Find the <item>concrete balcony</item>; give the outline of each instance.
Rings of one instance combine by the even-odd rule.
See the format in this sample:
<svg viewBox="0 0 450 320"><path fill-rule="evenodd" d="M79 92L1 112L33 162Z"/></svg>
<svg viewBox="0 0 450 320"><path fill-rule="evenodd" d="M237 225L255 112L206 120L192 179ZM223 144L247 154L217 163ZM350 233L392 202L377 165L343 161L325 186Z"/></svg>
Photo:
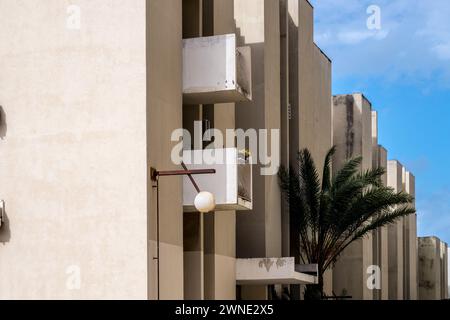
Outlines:
<svg viewBox="0 0 450 320"><path fill-rule="evenodd" d="M248 101L252 99L251 62L251 51L250 47L237 47L235 34L195 38L183 40L183 104L210 104Z"/></svg>
<svg viewBox="0 0 450 320"><path fill-rule="evenodd" d="M215 197L217 211L240 210L252 210L252 172L251 157L238 152L236 148L229 148L225 149L197 150L184 151L183 159L188 169L192 170L201 169L216 169L215 175L199 175L193 177L201 190L211 192ZM194 202L197 192L188 177L183 177L183 200L184 212L196 212Z"/></svg>
<svg viewBox="0 0 450 320"><path fill-rule="evenodd" d="M315 272L309 272L314 270L312 265L308 266L303 273L298 271L302 270L301 266L295 265L295 260L292 256L285 258L271 258L237 259L236 262L236 285L266 285L289 284L317 284L317 266L315 266Z"/></svg>

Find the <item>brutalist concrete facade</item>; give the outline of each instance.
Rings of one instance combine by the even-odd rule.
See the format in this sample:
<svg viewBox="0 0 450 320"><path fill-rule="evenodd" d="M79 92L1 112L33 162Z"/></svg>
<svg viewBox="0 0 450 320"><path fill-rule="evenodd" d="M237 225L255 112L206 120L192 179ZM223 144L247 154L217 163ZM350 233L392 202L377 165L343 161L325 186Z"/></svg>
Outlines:
<svg viewBox="0 0 450 320"><path fill-rule="evenodd" d="M8 219L2 230L1 275L7 285L0 289L1 298L109 298L162 299L236 299L236 256L260 258L290 256L288 216L282 214L282 205L277 176L261 176L258 168L254 170L254 210L243 217L233 211L216 212L209 215L183 213L183 190L181 177L168 177L160 180L158 189L150 179L150 167L160 170L181 169L171 161L171 152L178 142L170 142L172 132L182 127L193 133L196 120L222 131L235 128L280 129L281 162L288 166L300 148L309 147L319 160L331 146L331 62L313 42L313 10L308 1L246 0L122 0L76 1L70 5L53 0L43 3L6 1L0 14L2 40L13 34L18 41L4 41L0 46L2 81L1 104L7 119L8 131L1 141L0 148L6 155L0 166L0 172L12 179L0 187L1 196L6 202ZM194 104L183 97L183 39L235 33L239 45L251 46L253 90L252 102ZM67 270L81 270L83 281L79 290L69 290L66 286ZM27 252L17 249L25 243L37 244ZM266 286L257 290L259 297L268 297ZM215 148L234 147L234 141L224 146L215 141ZM21 262L28 261L27 269L15 268ZM49 257L46 261L38 260L32 253ZM25 279L24 286L18 284L17 279ZM38 243L32 239L44 235ZM37 220L41 223L40 229L35 228Z"/></svg>
<svg viewBox="0 0 450 320"><path fill-rule="evenodd" d="M280 129L281 154L280 155L281 164L297 166L297 152L303 148L309 148L320 166L326 153L332 145L331 136L331 60L313 43L313 8L307 0L264 1L260 0L236 0L235 5L235 16L237 27L237 33L242 40L241 45L248 45L252 48L253 78L253 101L236 104L236 127L246 129L251 128ZM300 263L296 254L297 247L291 244L295 236L289 222L289 213L286 206L281 200L277 176L261 176L258 165L254 171L254 207L250 214L237 215L237 256L241 258L265 258L296 257L296 264ZM241 297L256 298L268 297L268 285L251 286L245 285L240 288ZM296 297L300 298L299 286L293 285L290 290Z"/></svg>
<svg viewBox="0 0 450 320"><path fill-rule="evenodd" d="M437 300L448 299L448 245L436 237L422 237L418 239L419 267L419 299L424 300Z"/></svg>
<svg viewBox="0 0 450 320"><path fill-rule="evenodd" d="M313 276L299 277L295 270L298 248L286 205L282 201L276 176L262 176L259 165L253 169L253 210L249 212L219 211L205 215L183 212L183 186L181 177L167 177L160 180L157 188L150 178L150 167L160 170L181 169L171 159L171 151L179 142L169 141L173 131L182 127L193 134L196 120L202 122L202 129L279 129L281 164L295 167L297 152L303 148L309 148L320 169L325 155L334 142L339 148L333 166L338 169L346 159L361 154L364 158L362 169L388 166L389 175L382 178L387 185L414 194L414 178L396 162L387 162L387 151L378 144L377 118L363 94L337 96L331 104L331 61L314 42L313 6L306 0L120 0L75 1L70 5L58 0L20 2L4 0L0 13L0 101L1 127L0 198L6 201L6 219L0 231L0 298L81 299L109 298L156 299L203 299L270 298L268 283L252 284L252 275L246 274L244 285L236 287L236 258L259 258L267 263L289 261L288 276L269 284L289 285L294 298L301 298L300 284ZM376 232L370 237L354 244L325 276L325 294L350 294L356 299L414 298L414 258L415 216L406 222ZM247 102L229 102L190 100L183 93L183 39L234 34L238 46L251 47L252 93L246 92ZM422 295L445 298L446 245L439 244L439 252L431 258L439 262L439 280L434 278L436 293L426 289ZM381 270L381 290L370 291L366 286L367 266L379 263ZM235 147L235 142L215 140L214 148ZM72 279L81 276L80 286ZM428 282L429 271L421 277Z"/></svg>
<svg viewBox="0 0 450 320"><path fill-rule="evenodd" d="M333 161L333 170L339 170L347 160L355 157L362 156L363 160L360 170L366 170L371 169L373 165L372 130L372 107L370 103L363 95L357 94L333 96L333 142L337 149L335 157ZM339 258L333 271L333 289L336 295L341 296L351 296L353 299L372 300L374 294L368 287L366 283L367 279L367 271L369 266L373 265L373 250L372 234L350 245Z"/></svg>

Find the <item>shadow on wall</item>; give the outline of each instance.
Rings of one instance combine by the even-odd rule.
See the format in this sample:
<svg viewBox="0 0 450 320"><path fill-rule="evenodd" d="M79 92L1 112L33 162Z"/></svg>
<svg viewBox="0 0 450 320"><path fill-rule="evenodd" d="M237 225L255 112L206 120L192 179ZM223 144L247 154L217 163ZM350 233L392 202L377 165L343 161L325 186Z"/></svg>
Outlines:
<svg viewBox="0 0 450 320"><path fill-rule="evenodd" d="M7 129L6 119L6 115L2 106L0 106L0 139L2 139L2 140L6 137Z"/></svg>
<svg viewBox="0 0 450 320"><path fill-rule="evenodd" d="M2 223L2 225L0 229L0 242L1 244L5 244L9 242L11 237L10 224L9 218L8 217L6 213L6 209L5 207L4 219Z"/></svg>
<svg viewBox="0 0 450 320"><path fill-rule="evenodd" d="M6 213L6 207L5 210L3 220L4 218L4 220L0 229L0 243L4 244L10 241L11 235L9 223L9 219ZM2 106L0 106L0 139L2 140L6 137L7 129L6 119L6 115Z"/></svg>

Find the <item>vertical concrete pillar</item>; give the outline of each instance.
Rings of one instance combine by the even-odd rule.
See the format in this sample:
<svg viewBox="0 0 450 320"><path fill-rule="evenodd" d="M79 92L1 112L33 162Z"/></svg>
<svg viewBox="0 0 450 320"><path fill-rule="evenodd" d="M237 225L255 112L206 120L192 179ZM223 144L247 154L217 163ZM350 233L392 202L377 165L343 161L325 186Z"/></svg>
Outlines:
<svg viewBox="0 0 450 320"><path fill-rule="evenodd" d="M404 300L417 300L418 281L417 278L417 261L418 257L417 240L417 215L415 214L404 218L403 236L404 240ZM405 191L412 196L415 197L415 178L413 174L403 169L403 182Z"/></svg>
<svg viewBox="0 0 450 320"><path fill-rule="evenodd" d="M450 270L449 262L449 256L450 250L447 243L447 250L445 254L445 278L444 285L446 286L445 295L445 299L448 299L450 294L450 284L448 276L448 274Z"/></svg>
<svg viewBox="0 0 450 320"><path fill-rule="evenodd" d="M203 237L204 221L203 214L197 213L184 213L184 299L189 300L204 300L204 260Z"/></svg>
<svg viewBox="0 0 450 320"><path fill-rule="evenodd" d="M388 300L388 227L383 227L373 232L373 264L379 267L381 271L381 289L374 290L374 300ZM378 144L378 115L376 111L372 111L372 135L373 157L373 168L385 168L386 172L382 177L383 185L387 186L387 151L385 148Z"/></svg>
<svg viewBox="0 0 450 320"><path fill-rule="evenodd" d="M183 217L184 258L184 291L185 299L192 300L201 300L205 298L204 288L204 215L197 213L185 213ZM191 38L203 36L203 0L182 0L182 32L183 38ZM194 122L203 120L203 105L183 105L183 128L188 130L194 138ZM192 141L192 145L185 145L184 147L189 149L193 148L195 149L203 146L196 141Z"/></svg>
<svg viewBox="0 0 450 320"><path fill-rule="evenodd" d="M322 172L324 157L332 145L331 94L331 60L314 44L314 10L308 0L287 0L287 9L288 59L289 71L288 75L289 105L288 112L289 120L289 162L292 167L296 168L298 151L307 147L311 153L320 173ZM332 271L327 271L324 276L324 290L327 295L332 295ZM294 224L290 224L289 243L297 243L298 236ZM297 258L297 264L299 255L297 246L293 245L289 247L290 255ZM293 286L295 290L299 286Z"/></svg>
<svg viewBox="0 0 450 320"><path fill-rule="evenodd" d="M285 168L289 168L289 155L290 151L289 136L289 53L289 27L288 0L280 0L280 104L281 110L280 127L281 153L280 162ZM289 243L289 208L287 202L283 200L281 214L282 226L282 255L286 257L290 256Z"/></svg>
<svg viewBox="0 0 450 320"><path fill-rule="evenodd" d="M279 1L261 0L234 0L236 25L241 45L251 46L252 52L252 73L253 101L236 104L236 126L245 130L250 129L268 129L268 142L272 140L271 129L280 129L280 12ZM237 216L237 257L281 257L281 196L279 188L277 175L265 175L261 173L262 166L259 162L253 169L253 210ZM270 154L271 146L269 142L268 149ZM276 152L280 152L275 148Z"/></svg>
<svg viewBox="0 0 450 320"><path fill-rule="evenodd" d="M447 299L448 297L448 255L447 257L448 251L448 246L446 242L441 241L440 254L440 258L441 286L441 299Z"/></svg>
<svg viewBox="0 0 450 320"><path fill-rule="evenodd" d="M388 227L388 239L389 243L388 252L389 274L389 300L403 300L404 296L404 247L403 230L404 218L389 226ZM394 189L394 191L399 192L403 190L403 167L397 160L390 160L388 163L388 186Z"/></svg>
<svg viewBox="0 0 450 320"><path fill-rule="evenodd" d="M435 237L420 237L418 242L419 262L419 300L442 300L442 284L443 280L442 277L440 257L441 255L441 241Z"/></svg>
<svg viewBox="0 0 450 320"><path fill-rule="evenodd" d="M216 211L213 215L209 214L205 218L205 298L210 300L214 299L219 300L232 300L236 298L235 264L236 250L236 211ZM234 5L233 1L225 0L203 0L203 35L208 36L235 33L236 29L234 18ZM214 128L220 130L225 138L226 130L235 128L235 103L225 103L208 106L204 106L204 118L210 121ZM234 141L224 141L224 145L215 145L216 148L230 147L235 147Z"/></svg>
<svg viewBox="0 0 450 320"><path fill-rule="evenodd" d="M341 95L333 97L333 141L337 148L333 164L334 170L339 170L347 160L359 156L363 156L363 161L361 166L361 170L367 170L372 168L373 163L372 150L372 112L370 102L361 94L354 94L352 95ZM333 271L333 284L334 292L338 295L350 295L353 299L366 300L373 300L373 292L367 287L367 268L373 264L373 250L372 235L355 242L347 248L338 260Z"/></svg>
<svg viewBox="0 0 450 320"><path fill-rule="evenodd" d="M178 0L161 1L157 0L149 0L147 4L147 104L148 108L147 119L147 143L148 165L161 170L179 169L172 162L170 156L173 145L167 142L174 130L182 127L182 3ZM148 233L149 249L148 256L149 274L148 278L150 299L158 299L157 288L159 283L159 299L183 299L184 294L183 277L183 223L182 200L182 179L178 177L161 178L159 194L160 201L159 220L160 237L159 278L157 274L157 266L158 260L153 260L157 255L156 191L152 186L150 178L148 184L149 195L148 200L149 224Z"/></svg>

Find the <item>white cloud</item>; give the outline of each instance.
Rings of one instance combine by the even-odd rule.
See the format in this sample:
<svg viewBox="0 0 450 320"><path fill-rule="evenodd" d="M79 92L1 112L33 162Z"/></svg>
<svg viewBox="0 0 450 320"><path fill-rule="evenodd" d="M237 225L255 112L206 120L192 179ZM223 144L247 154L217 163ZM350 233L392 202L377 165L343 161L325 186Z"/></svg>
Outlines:
<svg viewBox="0 0 450 320"><path fill-rule="evenodd" d="M450 43L445 43L447 44L441 44L437 45L432 48L432 51L435 52L439 59L440 58L442 60L450 60Z"/></svg>
<svg viewBox="0 0 450 320"><path fill-rule="evenodd" d="M450 0L416 0L413 5L410 0L347 0L325 1L313 0L316 18L315 28L316 32L315 40L333 60L335 74L337 78L349 75L390 79L425 82L434 79L439 85L450 86L450 24L448 20L450 13ZM368 15L366 11L371 4L379 6L381 10L381 30L368 30L367 25Z"/></svg>
<svg viewBox="0 0 450 320"><path fill-rule="evenodd" d="M382 40L386 38L388 36L389 32L388 30L376 31L372 31L366 30L368 31L344 31L340 32L337 34L337 38L341 43L346 44L358 44L366 40L373 39L378 40Z"/></svg>

